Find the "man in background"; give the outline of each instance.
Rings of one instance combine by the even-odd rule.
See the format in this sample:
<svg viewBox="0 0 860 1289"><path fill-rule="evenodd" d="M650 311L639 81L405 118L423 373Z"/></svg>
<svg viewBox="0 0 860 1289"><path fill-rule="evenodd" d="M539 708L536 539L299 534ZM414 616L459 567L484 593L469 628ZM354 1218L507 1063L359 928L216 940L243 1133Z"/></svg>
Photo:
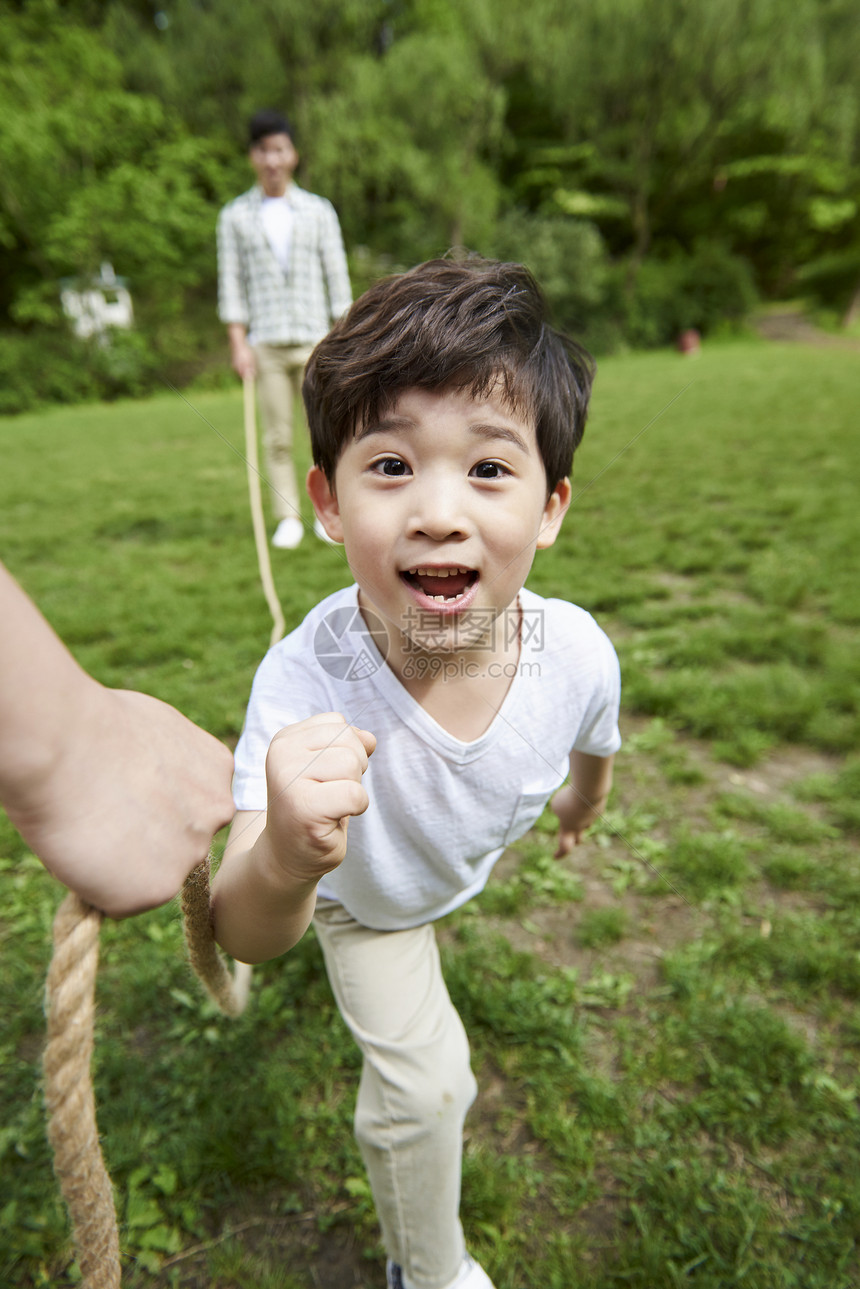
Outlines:
<svg viewBox="0 0 860 1289"><path fill-rule="evenodd" d="M351 288L339 221L330 201L299 188L292 178L299 161L290 122L275 110L261 110L249 122L249 156L257 184L221 209L217 230L220 319L227 327L232 366L242 380L256 376L263 429L263 443L274 512L278 523L271 542L277 547L294 550L303 538L299 494L292 457L294 402L299 399L303 370L313 348L351 303Z"/></svg>

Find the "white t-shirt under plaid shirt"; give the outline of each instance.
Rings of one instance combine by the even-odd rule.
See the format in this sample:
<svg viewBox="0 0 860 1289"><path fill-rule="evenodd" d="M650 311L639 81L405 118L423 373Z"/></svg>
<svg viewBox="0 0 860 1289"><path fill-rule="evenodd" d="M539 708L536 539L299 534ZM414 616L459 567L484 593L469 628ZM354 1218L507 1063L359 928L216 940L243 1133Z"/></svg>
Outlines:
<svg viewBox="0 0 860 1289"><path fill-rule="evenodd" d="M219 292L219 318L224 324L239 323L246 327L250 344L314 345L353 301L342 237L336 211L327 199L305 191L292 182L285 193L291 216L289 263L285 273L267 237L262 216L263 191L257 185L221 209L217 229Z"/></svg>

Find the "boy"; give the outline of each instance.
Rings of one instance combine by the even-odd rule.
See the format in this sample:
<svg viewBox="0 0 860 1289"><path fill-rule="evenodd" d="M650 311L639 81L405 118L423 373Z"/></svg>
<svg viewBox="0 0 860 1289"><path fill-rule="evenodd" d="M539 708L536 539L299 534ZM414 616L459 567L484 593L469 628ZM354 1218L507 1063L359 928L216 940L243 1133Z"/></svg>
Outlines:
<svg viewBox="0 0 860 1289"><path fill-rule="evenodd" d="M268 654L256 676L245 729L236 754L236 817L214 889L215 936L238 960L261 961L290 949L313 918L338 1006L364 1055L355 1123L387 1249L389 1289L493 1289L489 1277L467 1254L458 1215L463 1121L476 1092L465 1033L441 977L433 923L481 890L504 847L527 830L550 797L560 820L558 855L568 852L605 806L617 746L618 666L610 642L584 610L522 589L536 550L553 544L570 501L569 469L584 426L593 369L588 355L548 326L543 298L528 271L514 264L434 261L369 289L314 350L303 385L315 462L306 483L316 512L331 538L342 543L357 585L328 598Z"/></svg>

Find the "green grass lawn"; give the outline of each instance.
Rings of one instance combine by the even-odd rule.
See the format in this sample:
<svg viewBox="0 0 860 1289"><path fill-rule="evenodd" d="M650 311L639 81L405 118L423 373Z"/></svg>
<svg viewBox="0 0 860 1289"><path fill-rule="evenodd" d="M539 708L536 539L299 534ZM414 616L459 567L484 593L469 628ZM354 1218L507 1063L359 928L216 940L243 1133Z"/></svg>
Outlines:
<svg viewBox="0 0 860 1289"><path fill-rule="evenodd" d="M463 1212L469 1243L501 1289L848 1288L860 1282L860 1143L857 1072L860 1049L860 780L857 397L860 354L838 349L737 342L708 346L694 361L663 352L604 361L574 482L575 502L557 546L539 555L529 585L587 606L615 640L623 666L623 746L608 816L570 860L555 863L550 816L503 858L486 892L439 927L449 984L470 1034L481 1093L468 1123ZM312 934L288 956L258 969L248 1013L231 1023L204 1001L184 962L179 915L173 906L103 929L95 1078L104 1149L117 1192L127 1285L218 1289L381 1288L384 1276L372 1205L349 1124L359 1061L335 1010ZM271 626L257 571L244 477L240 391L52 411L0 421L0 554L86 667L105 682L156 693L232 744ZM0 1285L63 1287L77 1282L45 1140L39 1068L51 918L63 894L0 816L0 1060ZM289 627L349 577L342 553L309 537L298 552L271 555Z"/></svg>

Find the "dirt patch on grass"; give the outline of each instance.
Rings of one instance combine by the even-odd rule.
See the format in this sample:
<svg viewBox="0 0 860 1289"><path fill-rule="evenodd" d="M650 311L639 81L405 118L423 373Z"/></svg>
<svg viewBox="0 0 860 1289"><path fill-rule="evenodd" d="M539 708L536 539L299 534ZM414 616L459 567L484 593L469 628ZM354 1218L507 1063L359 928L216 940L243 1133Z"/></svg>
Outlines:
<svg viewBox="0 0 860 1289"><path fill-rule="evenodd" d="M661 959L676 948L699 938L711 920L711 913L662 874L660 864L651 864L622 828L602 845L588 839L561 863L581 879L582 899L528 908L515 918L488 916L486 923L507 938L514 948L536 955L552 969L574 968L585 983L597 972L631 976L633 995L650 990L659 980ZM812 775L837 772L839 760L809 748L781 747L773 750L753 768L742 770L714 759L706 742L676 735L653 753L620 755L613 801L624 812L645 804L656 813L651 829L653 837L669 842L679 819L687 829L713 830L730 825L743 834L743 821L718 819L714 804L725 794L748 794L762 805L785 805L820 821L822 808L798 800L796 787ZM618 909L623 930L617 941L590 946L582 942L581 933L590 913ZM757 886L763 904L791 910L818 902L808 894ZM491 884L507 882L523 861L517 849L503 854L491 878ZM624 723L628 744L654 724L646 718L626 716ZM661 762L670 762L675 775L680 760L696 774L697 782L672 782ZM625 889L618 873L619 862L636 869Z"/></svg>
<svg viewBox="0 0 860 1289"><path fill-rule="evenodd" d="M797 805L796 789L805 779L820 773L835 774L841 766L839 759L808 748L784 747L772 750L766 759L749 770L742 770L727 766L720 766L721 777L727 789L744 789L767 802ZM809 809L808 803L804 803L804 809Z"/></svg>
<svg viewBox="0 0 860 1289"><path fill-rule="evenodd" d="M757 333L765 339L778 342L800 343L810 345L851 350L860 350L860 342L853 337L836 335L821 329L799 312L790 310L762 315L756 318L753 324Z"/></svg>
<svg viewBox="0 0 860 1289"><path fill-rule="evenodd" d="M667 951L696 935L697 913L674 895L661 902L659 926L652 900L628 892L616 897L608 883L596 877L585 880L583 899L560 908L554 906L532 909L519 920L489 917L486 924L505 935L513 948L536 955L552 969L574 968L584 984L598 971L616 976L628 975L632 977L634 992L645 991L655 984L659 976L661 960ZM579 933L585 913L609 908L620 909L625 915L626 932L618 943L589 948L580 942Z"/></svg>
<svg viewBox="0 0 860 1289"><path fill-rule="evenodd" d="M320 1213L311 1210L291 1216L279 1216L270 1211L278 1205L278 1198L261 1202L256 1211L245 1204L233 1214L228 1213L221 1231L165 1261L161 1273L146 1283L188 1289L245 1289L257 1283L255 1276L271 1284L272 1267L283 1268L284 1286L301 1285L313 1289L376 1289L385 1282L384 1260L368 1255L361 1247L353 1224L338 1220L332 1208ZM213 1260L239 1264L242 1272L212 1273ZM319 1227L324 1217L325 1229Z"/></svg>

